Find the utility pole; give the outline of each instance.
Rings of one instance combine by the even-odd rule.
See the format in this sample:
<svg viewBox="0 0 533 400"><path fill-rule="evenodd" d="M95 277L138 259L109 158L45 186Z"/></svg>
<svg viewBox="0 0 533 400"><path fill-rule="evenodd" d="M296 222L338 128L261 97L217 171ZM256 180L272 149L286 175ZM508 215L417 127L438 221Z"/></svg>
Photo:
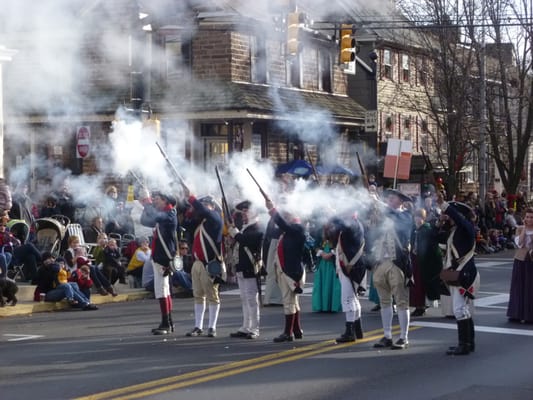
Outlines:
<svg viewBox="0 0 533 400"><path fill-rule="evenodd" d="M479 138L480 142L479 151L479 194L481 206L484 206L487 189L488 173L486 133L487 121L486 98L486 60L485 37L485 0L482 0L482 22L480 48L480 69L479 73L480 79L480 108L479 131Z"/></svg>

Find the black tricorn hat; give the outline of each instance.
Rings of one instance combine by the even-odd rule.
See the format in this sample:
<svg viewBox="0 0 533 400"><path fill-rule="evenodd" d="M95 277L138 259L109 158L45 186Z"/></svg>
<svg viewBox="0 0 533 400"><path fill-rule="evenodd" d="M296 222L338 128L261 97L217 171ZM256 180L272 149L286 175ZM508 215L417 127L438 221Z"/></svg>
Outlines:
<svg viewBox="0 0 533 400"><path fill-rule="evenodd" d="M247 210L250 208L251 204L252 203L248 200L245 200L240 202L235 206L235 210L236 209L240 211Z"/></svg>
<svg viewBox="0 0 533 400"><path fill-rule="evenodd" d="M385 189L382 196L387 197L391 195L395 195L399 197L403 202L409 202L413 200L408 196L403 193L397 189L391 189Z"/></svg>
<svg viewBox="0 0 533 400"><path fill-rule="evenodd" d="M453 207L459 212L466 218L469 220L473 218L475 215L474 211L471 207L464 203L455 201L451 201L447 203Z"/></svg>

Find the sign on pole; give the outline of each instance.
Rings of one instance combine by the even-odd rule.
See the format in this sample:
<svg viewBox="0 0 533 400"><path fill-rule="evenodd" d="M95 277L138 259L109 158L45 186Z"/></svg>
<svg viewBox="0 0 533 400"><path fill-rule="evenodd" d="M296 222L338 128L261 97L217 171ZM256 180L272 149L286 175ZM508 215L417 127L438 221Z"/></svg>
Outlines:
<svg viewBox="0 0 533 400"><path fill-rule="evenodd" d="M365 132L377 132L377 121L378 115L376 110L370 110L365 112L365 124L364 126Z"/></svg>
<svg viewBox="0 0 533 400"><path fill-rule="evenodd" d="M76 141L76 158L85 158L89 155L90 149L90 126L80 126L77 128Z"/></svg>
<svg viewBox="0 0 533 400"><path fill-rule="evenodd" d="M410 140L389 139L387 143L387 152L385 158L384 172L383 176L389 178L394 178L394 188L396 185L396 179L409 179L411 158L412 154L412 145Z"/></svg>

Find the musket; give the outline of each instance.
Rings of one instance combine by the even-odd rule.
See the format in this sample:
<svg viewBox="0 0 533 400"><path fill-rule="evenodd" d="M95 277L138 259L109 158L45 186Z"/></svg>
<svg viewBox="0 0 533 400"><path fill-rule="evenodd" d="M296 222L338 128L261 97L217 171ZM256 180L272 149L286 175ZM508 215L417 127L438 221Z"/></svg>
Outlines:
<svg viewBox="0 0 533 400"><path fill-rule="evenodd" d="M356 152L356 155L358 163L363 179L365 188L368 190L369 188L368 176L367 175L366 169L364 166L364 165L361 160L358 152Z"/></svg>
<svg viewBox="0 0 533 400"><path fill-rule="evenodd" d="M141 187L144 187L145 185L143 181L139 178L137 174L132 171L134 170L129 170L129 172Z"/></svg>
<svg viewBox="0 0 533 400"><path fill-rule="evenodd" d="M166 153L157 141L156 140L156 145L157 145L160 151L171 170L175 178L185 191L189 192L189 190L185 183L184 179L181 176L172 162L168 157Z"/></svg>
<svg viewBox="0 0 533 400"><path fill-rule="evenodd" d="M247 167L246 169L248 173L251 177L259 189L261 193L266 201L270 201L270 198L267 194L262 188L250 171Z"/></svg>
<svg viewBox="0 0 533 400"><path fill-rule="evenodd" d="M317 171L313 163L308 150L306 150L307 157L311 166L313 173L318 184L320 183Z"/></svg>
<svg viewBox="0 0 533 400"><path fill-rule="evenodd" d="M221 192L222 198L222 205L224 209L225 218L228 223L231 224L233 223L231 216L231 214L227 200L222 183L220 176L219 171L217 166L215 166L215 170L217 178Z"/></svg>

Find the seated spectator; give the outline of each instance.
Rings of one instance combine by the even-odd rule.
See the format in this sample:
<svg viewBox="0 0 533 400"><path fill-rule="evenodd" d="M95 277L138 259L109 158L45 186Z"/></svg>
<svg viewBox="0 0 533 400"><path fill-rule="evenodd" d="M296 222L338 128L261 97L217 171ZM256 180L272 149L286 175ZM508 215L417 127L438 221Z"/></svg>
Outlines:
<svg viewBox="0 0 533 400"><path fill-rule="evenodd" d="M183 293L185 294L185 297L192 297L192 284L191 273L193 260L192 255L189 251L189 244L185 241L179 241L179 252L182 262L183 269L177 271L172 275L171 279L173 287L183 289Z"/></svg>
<svg viewBox="0 0 533 400"><path fill-rule="evenodd" d="M95 305L90 303L89 299L80 291L78 285L72 282L68 282L69 270L61 259L56 260L51 253L47 252L42 256L43 262L42 266L38 271L36 281L37 286L34 295L34 300L39 302L41 293L45 293L45 301L50 302L55 302L67 299L71 305L80 307L84 310L94 310L99 309Z"/></svg>
<svg viewBox="0 0 533 400"><path fill-rule="evenodd" d="M505 217L504 230L504 232L509 240L514 240L516 229L518 225L515 215L515 211L513 208L509 208Z"/></svg>
<svg viewBox="0 0 533 400"><path fill-rule="evenodd" d="M154 293L154 276L152 260L148 259L144 265L143 267L142 280L142 286L145 290L149 292Z"/></svg>
<svg viewBox="0 0 533 400"><path fill-rule="evenodd" d="M142 237L137 240L139 245L139 246L135 251L128 264L126 272L128 276L129 275L133 277L133 288L142 288L142 281L143 269L146 261L150 259L151 254L151 250L149 246L149 241L147 237Z"/></svg>
<svg viewBox="0 0 533 400"><path fill-rule="evenodd" d="M476 227L476 252L482 254L490 254L495 252L495 251L490 245L487 239L482 235L480 227Z"/></svg>
<svg viewBox="0 0 533 400"><path fill-rule="evenodd" d="M86 257L78 257L76 262L77 266L77 270L73 271L69 278L69 281L77 283L80 290L90 301L91 289L93 285L93 282L90 276L90 268L91 264L90 260Z"/></svg>
<svg viewBox="0 0 533 400"><path fill-rule="evenodd" d="M501 237L500 232L502 232L498 229L489 229L489 235L488 239L491 247L497 252L502 250L503 248L501 244L500 235Z"/></svg>
<svg viewBox="0 0 533 400"><path fill-rule="evenodd" d="M123 201L119 201L118 196L118 189L114 186L109 186L105 191L104 203L105 233L117 233L121 235L126 234L134 234L134 225L130 213L131 210L125 209Z"/></svg>
<svg viewBox="0 0 533 400"><path fill-rule="evenodd" d="M104 258L104 254L103 252L106 246L107 246L108 238L107 234L103 233L99 235L98 235L96 243L97 243L96 247L93 248L92 254L94 261L95 266L100 270L103 266Z"/></svg>
<svg viewBox="0 0 533 400"><path fill-rule="evenodd" d="M37 270L37 265L41 260L41 254L37 248L31 242L23 243L12 234L7 227L7 222L10 220L6 213L0 219L0 252L3 256L0 256L0 265L7 270L12 263L16 263L15 265L23 264L23 271L25 279L29 282L34 282Z"/></svg>
<svg viewBox="0 0 533 400"><path fill-rule="evenodd" d="M65 252L64 255L65 260L70 270L73 271L76 269L76 265L75 260L81 256L86 257L86 253L85 248L81 247L79 237L75 235L71 235L68 239L68 247ZM117 296L117 293L104 274L97 268L94 265L90 265L90 275L95 287L100 294L103 295L111 294L113 296Z"/></svg>
<svg viewBox="0 0 533 400"><path fill-rule="evenodd" d="M104 224L102 216L97 216L92 219L91 224L88 228L84 229L84 238L87 243L97 243L98 236L105 233L104 230Z"/></svg>
<svg viewBox="0 0 533 400"><path fill-rule="evenodd" d="M40 210L39 214L40 218L48 218L54 215L58 215L61 214L61 211L57 205L57 200L54 195L50 195L46 198L44 207Z"/></svg>
<svg viewBox="0 0 533 400"><path fill-rule="evenodd" d="M109 239L107 244L103 251L104 257L102 271L108 280L113 286L117 281L122 284L126 284L125 269L121 262L121 255L120 250L117 243L115 239Z"/></svg>

